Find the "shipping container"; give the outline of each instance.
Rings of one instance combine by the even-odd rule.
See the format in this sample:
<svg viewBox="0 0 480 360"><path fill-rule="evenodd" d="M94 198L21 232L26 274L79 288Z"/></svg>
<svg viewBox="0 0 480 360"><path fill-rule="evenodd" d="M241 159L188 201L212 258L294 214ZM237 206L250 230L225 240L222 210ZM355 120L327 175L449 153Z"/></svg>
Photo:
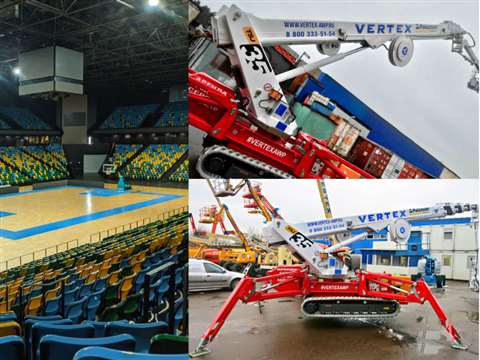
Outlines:
<svg viewBox="0 0 480 360"><path fill-rule="evenodd" d="M400 157L394 154L392 154L391 158L385 170L382 175L382 178L393 179L394 179L398 178L405 164L405 160L404 160Z"/></svg>
<svg viewBox="0 0 480 360"><path fill-rule="evenodd" d="M372 175L377 178L380 178L385 170L393 154L387 150L377 146L372 152L368 161L363 169Z"/></svg>
<svg viewBox="0 0 480 360"><path fill-rule="evenodd" d="M425 174L425 173L415 166L407 162L406 162L398 178L401 179L417 179L426 178L430 177Z"/></svg>
<svg viewBox="0 0 480 360"><path fill-rule="evenodd" d="M360 132L355 128L349 124L345 121L343 121L336 127L335 131L330 139L328 144L329 148L343 157L347 157L351 149L359 136Z"/></svg>
<svg viewBox="0 0 480 360"><path fill-rule="evenodd" d="M369 141L363 138L359 137L353 146L348 156L347 155L347 160L359 167L363 169L366 165L369 159L371 154L377 146Z"/></svg>

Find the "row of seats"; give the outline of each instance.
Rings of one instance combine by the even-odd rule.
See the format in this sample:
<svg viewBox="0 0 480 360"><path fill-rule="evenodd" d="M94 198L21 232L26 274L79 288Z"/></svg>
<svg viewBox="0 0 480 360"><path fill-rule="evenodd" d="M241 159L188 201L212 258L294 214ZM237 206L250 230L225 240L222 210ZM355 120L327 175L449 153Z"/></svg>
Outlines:
<svg viewBox="0 0 480 360"><path fill-rule="evenodd" d="M152 350L153 343L158 343L153 335L167 332L167 322L172 322L174 333L187 332L183 325L186 304L184 293L186 286L185 266L187 259L187 212L182 213L109 237L98 243L88 244L0 273L0 336L17 336L23 334L24 339L12 338L5 350L0 339L0 358L23 359L21 351L26 352L26 359L72 359L80 349L92 346L103 347L92 351L104 354L104 347L114 347L122 336L121 341L129 341L129 347L120 349L133 352L131 356L136 358L144 353L170 353L163 348L157 352ZM12 351L12 349L20 350L14 357L6 357L2 351ZM35 324L39 316L50 323ZM186 338L181 352L186 356ZM150 279L149 285L144 285L146 279ZM176 268L166 267L174 263Z"/></svg>
<svg viewBox="0 0 480 360"><path fill-rule="evenodd" d="M187 158L186 160L182 162L178 168L169 176L169 180L175 182L187 182L189 177L188 175L189 167L189 162Z"/></svg>
<svg viewBox="0 0 480 360"><path fill-rule="evenodd" d="M129 179L137 180L156 181L160 180L163 174L175 164L178 160L188 149L188 145L168 144L153 144L148 146L126 166L120 170L120 174Z"/></svg>
<svg viewBox="0 0 480 360"><path fill-rule="evenodd" d="M183 336L167 334L167 325L161 322L151 323L130 323L124 320L111 322L86 321L80 324L74 324L69 320L51 316L49 317L30 317L25 320L25 330L24 334L17 333L14 328L9 328L7 322L0 319L0 358L11 360L37 360L54 359L71 360L79 350L92 346L106 348L129 351L136 355L151 354L186 354L188 347L187 337Z"/></svg>
<svg viewBox="0 0 480 360"><path fill-rule="evenodd" d="M105 316L117 316L128 312L134 317L140 310L134 303L134 311L129 306L139 299L126 299L133 291L138 292L143 285L145 274L153 268L169 261L177 261L178 256L170 253L170 247L179 245L186 237L186 220L181 217L176 217L170 220L152 223L114 236L96 244L90 244L47 258L40 262L32 263L4 272L0 274L0 313L11 310L20 315L22 311L28 315L47 315L66 314L76 322L87 318L94 319L108 308L119 304L123 305L108 310Z"/></svg>
<svg viewBox="0 0 480 360"><path fill-rule="evenodd" d="M64 179L69 176L66 157L61 146L57 144L46 146L0 146L0 176L0 181L2 185L8 184L14 185Z"/></svg>
<svg viewBox="0 0 480 360"><path fill-rule="evenodd" d="M154 112L160 106L157 104L149 104L147 105L129 106L125 106L116 108L108 118L101 124L100 128L105 129L115 129L134 128L138 128L148 115Z"/></svg>
<svg viewBox="0 0 480 360"><path fill-rule="evenodd" d="M50 127L41 119L31 111L28 109L23 108L13 107L0 106L0 114L6 116L13 121L18 124L20 128L24 129L33 130L39 130L50 129ZM5 128L11 128L6 123L7 127Z"/></svg>
<svg viewBox="0 0 480 360"><path fill-rule="evenodd" d="M160 116L155 125L155 127L159 128L172 127L183 127L187 126L188 108L188 101L181 101L179 102L172 102L165 105Z"/></svg>

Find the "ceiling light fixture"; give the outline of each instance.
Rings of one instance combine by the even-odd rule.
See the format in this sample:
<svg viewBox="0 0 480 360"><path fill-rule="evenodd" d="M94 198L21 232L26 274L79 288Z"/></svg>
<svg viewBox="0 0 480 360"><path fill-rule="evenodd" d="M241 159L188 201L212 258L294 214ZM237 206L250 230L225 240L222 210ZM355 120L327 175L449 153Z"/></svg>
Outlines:
<svg viewBox="0 0 480 360"><path fill-rule="evenodd" d="M131 9L135 9L135 6L125 1L121 0L115 0L116 2L125 6Z"/></svg>

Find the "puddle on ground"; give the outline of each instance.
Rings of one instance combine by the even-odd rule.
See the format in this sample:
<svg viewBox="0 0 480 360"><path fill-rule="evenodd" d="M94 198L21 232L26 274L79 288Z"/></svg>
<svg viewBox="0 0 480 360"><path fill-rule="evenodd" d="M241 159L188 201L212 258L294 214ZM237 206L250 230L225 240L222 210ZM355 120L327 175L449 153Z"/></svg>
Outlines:
<svg viewBox="0 0 480 360"><path fill-rule="evenodd" d="M254 335L259 333L259 329L257 327L253 327L247 331L247 335L248 334Z"/></svg>
<svg viewBox="0 0 480 360"><path fill-rule="evenodd" d="M446 347L439 344L433 343L428 343L430 342L426 343L419 343L418 346L418 351L423 354L428 355L435 355L439 353L442 349L446 349L444 348Z"/></svg>
<svg viewBox="0 0 480 360"><path fill-rule="evenodd" d="M381 334L392 340L393 342L398 344L401 346L407 346L411 344L416 342L416 337L413 336L407 333L403 333L399 331L393 329L386 326L381 326L378 331Z"/></svg>
<svg viewBox="0 0 480 360"><path fill-rule="evenodd" d="M413 343L416 343L416 337L413 336L407 333L403 333L399 331L389 327L385 325L384 320L380 320L368 319L362 320L360 319L359 321L365 324L368 324L377 327L378 333L387 338L392 340L395 343L401 346L407 346ZM418 322L424 319L421 319L417 319Z"/></svg>
<svg viewBox="0 0 480 360"><path fill-rule="evenodd" d="M471 322L479 324L479 312L466 312L467 317Z"/></svg>

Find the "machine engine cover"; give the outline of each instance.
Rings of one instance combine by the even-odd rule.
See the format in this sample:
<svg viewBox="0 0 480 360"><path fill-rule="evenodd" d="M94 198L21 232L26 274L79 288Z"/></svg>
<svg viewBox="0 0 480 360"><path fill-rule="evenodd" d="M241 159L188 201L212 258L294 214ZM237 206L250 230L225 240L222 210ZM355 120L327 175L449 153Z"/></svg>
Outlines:
<svg viewBox="0 0 480 360"><path fill-rule="evenodd" d="M400 67L406 66L412 57L414 48L413 42L410 38L403 36L399 36L392 41L389 47L388 51L389 55L389 59L392 65Z"/></svg>

